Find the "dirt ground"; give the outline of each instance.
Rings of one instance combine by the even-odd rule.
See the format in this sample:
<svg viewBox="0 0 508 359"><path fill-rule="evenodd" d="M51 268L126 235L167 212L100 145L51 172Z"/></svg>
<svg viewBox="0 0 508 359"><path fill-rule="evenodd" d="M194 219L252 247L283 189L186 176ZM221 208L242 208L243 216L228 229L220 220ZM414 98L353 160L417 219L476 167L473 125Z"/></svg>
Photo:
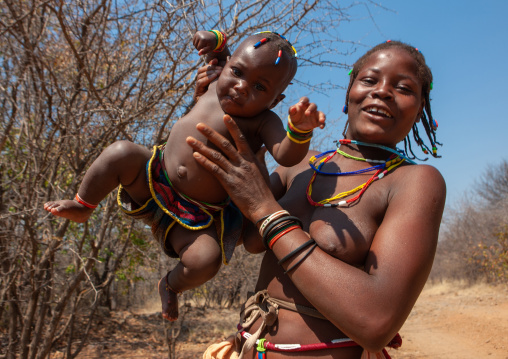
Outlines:
<svg viewBox="0 0 508 359"><path fill-rule="evenodd" d="M475 285L471 287L462 286L458 284L440 284L427 286L422 293L407 321L400 331L403 341L401 348L389 352L393 359L433 358L454 359L484 358L499 359L508 359L508 287L491 287L484 285Z"/></svg>
<svg viewBox="0 0 508 359"><path fill-rule="evenodd" d="M466 359L471 358L508 359L508 288L483 285L466 286L455 283L449 284L428 285L422 293L406 323L400 331L403 341L402 347L397 350L391 349L389 352L393 359L421 359L425 358L442 359ZM197 308L191 308L185 313L183 322L170 325L162 320L159 313L154 313L152 307L136 313L124 312L112 313L110 317L105 317L93 331L92 341L77 358L113 358L156 358L165 359L169 357L169 352L165 337L178 337L174 352L177 359L198 358L208 344L231 333L238 318L237 310L216 309L207 311ZM53 353L52 359L62 358L61 353Z"/></svg>

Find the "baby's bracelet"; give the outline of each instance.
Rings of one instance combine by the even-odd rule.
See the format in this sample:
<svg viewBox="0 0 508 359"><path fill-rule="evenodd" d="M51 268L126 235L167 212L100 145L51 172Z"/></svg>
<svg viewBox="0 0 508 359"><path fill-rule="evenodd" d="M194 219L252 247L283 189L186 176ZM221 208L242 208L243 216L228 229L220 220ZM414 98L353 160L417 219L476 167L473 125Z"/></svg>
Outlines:
<svg viewBox="0 0 508 359"><path fill-rule="evenodd" d="M89 203L85 201L80 197L78 193L76 193L75 198L76 201L81 204L88 208L93 209L94 209L99 205L94 205Z"/></svg>
<svg viewBox="0 0 508 359"><path fill-rule="evenodd" d="M227 43L227 37L225 33L221 31L217 30L207 30L210 32L214 33L216 37L216 46L213 51L214 52L219 53L217 52L222 52L225 47Z"/></svg>
<svg viewBox="0 0 508 359"><path fill-rule="evenodd" d="M290 119L290 115L288 115L287 133L287 137L293 142L300 144L302 144L306 143L310 141L313 135L313 129L305 131L297 129L293 124Z"/></svg>
<svg viewBox="0 0 508 359"><path fill-rule="evenodd" d="M287 137L293 142L298 144L302 144L307 143L311 141L311 135L309 138L305 139L300 139L288 130L287 133Z"/></svg>

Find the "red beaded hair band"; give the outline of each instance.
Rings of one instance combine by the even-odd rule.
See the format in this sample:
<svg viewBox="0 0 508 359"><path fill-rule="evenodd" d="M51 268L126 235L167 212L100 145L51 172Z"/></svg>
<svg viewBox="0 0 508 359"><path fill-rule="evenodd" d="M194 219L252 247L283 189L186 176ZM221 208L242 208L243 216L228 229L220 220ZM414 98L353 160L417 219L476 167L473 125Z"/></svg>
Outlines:
<svg viewBox="0 0 508 359"><path fill-rule="evenodd" d="M293 45L288 41L286 37L275 32L269 31L262 31L254 34L254 35L264 33L270 33L274 34L278 36L287 42L291 47L294 53L294 56L297 57L297 52ZM254 48L257 48L269 41L269 39L267 38L263 38L255 44L254 43ZM282 54L282 50L279 49L277 58L275 62L275 65L279 64Z"/></svg>

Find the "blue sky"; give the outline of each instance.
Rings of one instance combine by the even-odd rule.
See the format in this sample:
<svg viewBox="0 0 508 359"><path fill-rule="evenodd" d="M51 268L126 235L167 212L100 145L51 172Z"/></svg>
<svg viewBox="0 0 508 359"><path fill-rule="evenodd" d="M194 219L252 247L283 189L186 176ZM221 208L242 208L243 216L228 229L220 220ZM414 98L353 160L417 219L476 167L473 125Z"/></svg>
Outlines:
<svg viewBox="0 0 508 359"><path fill-rule="evenodd" d="M508 22L505 17L508 12L508 0L462 1L426 0L422 1L400 0L379 1L388 11L369 3L369 9L375 21L369 20L359 6L358 20L340 27L341 38L358 40L369 47L389 39L405 41L420 49L425 56L434 76L434 89L431 94L433 115L439 123L438 140L444 144L439 149L442 159L429 158L428 163L438 168L446 180L448 192L447 201L448 206L461 198L475 183L488 165L496 165L503 159L508 159L508 116L503 109L508 103L504 90L508 80ZM346 90L337 90L325 96L302 92L298 95L307 95L325 111L330 125L336 122L341 134L345 119L341 112ZM296 76L315 76L315 71L326 72L327 77L341 81L345 87L348 81L347 70L327 70L309 68ZM347 61L352 64L365 50L361 51ZM333 143L328 147L333 148Z"/></svg>

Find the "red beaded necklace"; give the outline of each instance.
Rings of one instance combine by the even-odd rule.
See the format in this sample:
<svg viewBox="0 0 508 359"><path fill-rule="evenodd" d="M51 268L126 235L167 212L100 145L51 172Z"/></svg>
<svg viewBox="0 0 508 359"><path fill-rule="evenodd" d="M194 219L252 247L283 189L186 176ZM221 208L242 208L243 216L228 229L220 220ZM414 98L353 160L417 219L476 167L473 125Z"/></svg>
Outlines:
<svg viewBox="0 0 508 359"><path fill-rule="evenodd" d="M374 166L370 168L370 171L377 169L377 170L368 181L348 191L339 193L330 198L324 199L318 202L314 201L311 196L312 192L312 185L318 173L321 173L320 168L327 162L337 153L343 154L338 149L318 162L317 168L315 165L317 159L333 151L328 151L316 156L314 156L309 159L309 163L314 172L307 187L307 198L310 204L314 206L327 207L345 207L359 200L368 187L375 181L384 177L387 173L403 163L406 159L398 155L391 155L389 159L383 162L383 165ZM367 172L364 170L359 170L359 171L343 173L324 173L328 175L352 175ZM342 200L337 203L330 203L330 202L344 198L357 192L360 192L355 196L347 200ZM348 158L365 161L365 159L349 156Z"/></svg>

